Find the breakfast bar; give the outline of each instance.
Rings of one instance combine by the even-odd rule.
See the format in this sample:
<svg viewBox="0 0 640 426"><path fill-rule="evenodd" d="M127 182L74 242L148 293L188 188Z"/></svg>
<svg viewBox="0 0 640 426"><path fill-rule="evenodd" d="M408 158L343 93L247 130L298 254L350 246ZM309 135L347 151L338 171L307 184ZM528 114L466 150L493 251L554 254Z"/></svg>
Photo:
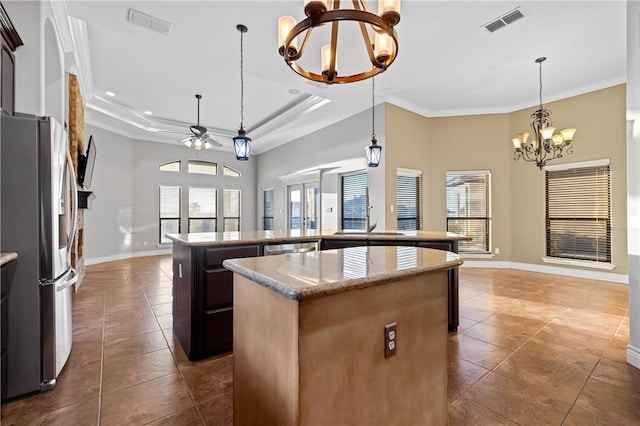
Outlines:
<svg viewBox="0 0 640 426"><path fill-rule="evenodd" d="M405 246L361 246L337 250L226 260L222 264L234 273L233 351L234 355L234 425L272 424L304 425L309 424L447 424L447 271L456 268L463 262L457 254L445 251Z"/></svg>

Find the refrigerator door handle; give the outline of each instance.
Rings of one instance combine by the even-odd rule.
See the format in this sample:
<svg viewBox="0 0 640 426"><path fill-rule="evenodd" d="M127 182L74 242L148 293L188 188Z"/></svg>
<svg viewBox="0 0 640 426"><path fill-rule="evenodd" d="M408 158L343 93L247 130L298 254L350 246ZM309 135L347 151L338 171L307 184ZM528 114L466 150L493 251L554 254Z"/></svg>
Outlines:
<svg viewBox="0 0 640 426"><path fill-rule="evenodd" d="M65 281L64 283L59 286L56 287L56 291L61 291L71 286L76 283L79 277L77 272L74 268L70 268L69 271L70 278Z"/></svg>
<svg viewBox="0 0 640 426"><path fill-rule="evenodd" d="M71 187L73 203L72 208L72 222L70 232L68 236L67 252L67 256L70 265L72 246L73 248L73 240L74 240L77 228L78 203L78 199L76 178L73 167L73 163L69 152L67 152L66 159L67 166L69 174L69 179L71 183L72 189ZM75 278L77 282L77 274Z"/></svg>

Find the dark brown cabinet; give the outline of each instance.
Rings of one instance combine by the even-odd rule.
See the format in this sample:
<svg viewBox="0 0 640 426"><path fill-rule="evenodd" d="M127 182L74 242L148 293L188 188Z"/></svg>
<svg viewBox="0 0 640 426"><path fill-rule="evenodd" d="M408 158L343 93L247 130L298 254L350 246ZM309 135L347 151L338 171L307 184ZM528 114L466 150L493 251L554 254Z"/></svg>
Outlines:
<svg viewBox="0 0 640 426"><path fill-rule="evenodd" d="M24 45L5 9L1 2L0 4L0 104L0 108L4 114L14 115L15 87L15 58L13 54L17 47Z"/></svg>
<svg viewBox="0 0 640 426"><path fill-rule="evenodd" d="M251 257L259 256L259 245L235 246L228 246L216 248L191 247L174 242L173 269L174 278L173 317L174 334L190 360L195 360L232 350L233 318L233 273L223 268L222 263L225 259Z"/></svg>

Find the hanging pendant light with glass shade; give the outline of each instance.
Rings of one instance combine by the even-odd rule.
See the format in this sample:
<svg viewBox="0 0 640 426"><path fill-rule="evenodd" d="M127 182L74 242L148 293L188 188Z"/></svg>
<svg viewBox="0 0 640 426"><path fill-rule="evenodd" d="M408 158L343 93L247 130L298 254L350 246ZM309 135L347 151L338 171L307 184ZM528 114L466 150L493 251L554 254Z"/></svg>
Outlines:
<svg viewBox="0 0 640 426"><path fill-rule="evenodd" d="M240 113L241 117L240 128L237 136L233 138L235 152L237 160L244 161L249 160L251 139L247 137L243 125L244 116L243 101L244 88L243 75L243 36L249 29L244 25L240 24L236 27L240 34L240 77L241 85L240 108Z"/></svg>
<svg viewBox="0 0 640 426"><path fill-rule="evenodd" d="M372 80L372 136L371 143L366 149L366 155L368 167L378 167L381 160L381 155L382 147L378 145L375 133L375 76L370 80Z"/></svg>

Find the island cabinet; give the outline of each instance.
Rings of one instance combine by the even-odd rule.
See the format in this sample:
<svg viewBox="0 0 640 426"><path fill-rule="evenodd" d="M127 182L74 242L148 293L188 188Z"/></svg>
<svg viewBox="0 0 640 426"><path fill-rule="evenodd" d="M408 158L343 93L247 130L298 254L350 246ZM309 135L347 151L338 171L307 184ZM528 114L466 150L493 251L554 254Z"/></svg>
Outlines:
<svg viewBox="0 0 640 426"><path fill-rule="evenodd" d="M260 252L260 245L225 246L212 248L204 247L192 247L174 242L173 257L174 290L173 299L173 326L175 335L190 360L196 360L232 350L233 310L233 274L222 266L222 262L227 259L253 257L258 256Z"/></svg>
<svg viewBox="0 0 640 426"><path fill-rule="evenodd" d="M397 238L390 238L376 239L373 235L366 238L349 239L345 238L335 239L326 238L322 240L321 246L321 250L338 249L362 246L412 246L424 248L429 248L451 252L458 253L458 240L454 239L433 240L427 241L408 240ZM459 310L458 269L454 268L447 271L448 279L448 329L451 331L456 331L459 324Z"/></svg>

